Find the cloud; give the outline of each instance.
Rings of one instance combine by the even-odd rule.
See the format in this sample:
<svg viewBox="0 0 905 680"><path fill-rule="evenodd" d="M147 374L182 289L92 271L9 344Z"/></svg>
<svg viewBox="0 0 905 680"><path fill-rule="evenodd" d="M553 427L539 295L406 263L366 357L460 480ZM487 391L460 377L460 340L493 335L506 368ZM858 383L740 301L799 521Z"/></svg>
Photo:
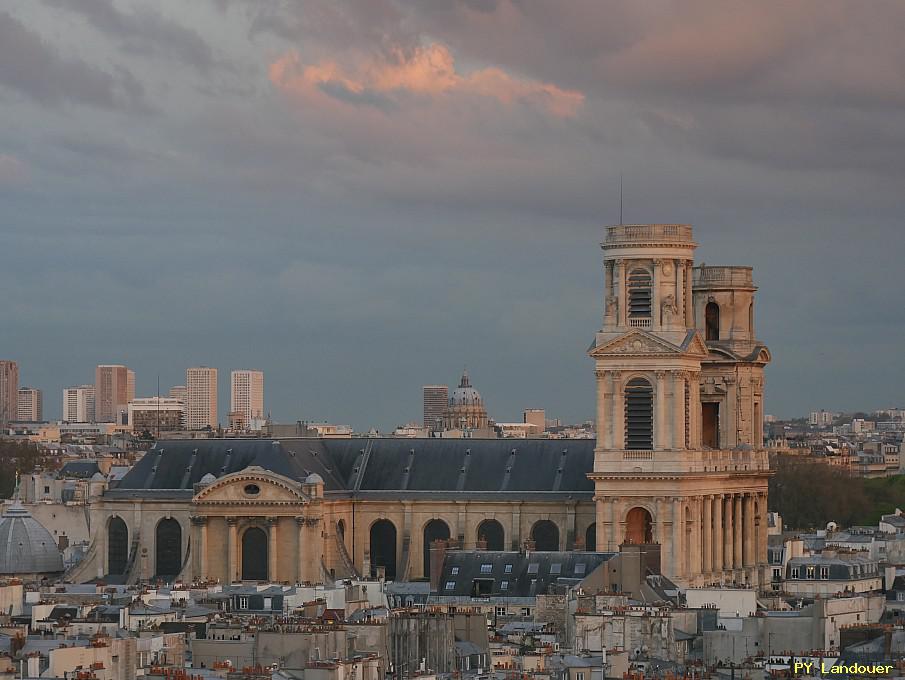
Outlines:
<svg viewBox="0 0 905 680"><path fill-rule="evenodd" d="M374 103L410 94L434 99L446 96L469 95L489 98L508 105L519 103L537 107L552 115L566 118L576 116L584 100L582 92L562 89L553 84L514 77L500 68L486 68L463 74L458 71L452 54L447 46L435 43L406 50L396 47L388 55L370 59L349 69L329 59L305 66L296 50L289 50L271 64L269 74L272 83L286 93L310 96L318 92L348 103Z"/></svg>
<svg viewBox="0 0 905 680"><path fill-rule="evenodd" d="M96 29L112 37L127 50L142 54L150 54L158 57L175 58L202 71L208 71L216 62L210 46L199 34L147 7L140 7L131 12L126 12L117 8L111 0L80 0L74 3L63 0L43 0L46 5L71 12L81 17Z"/></svg>
<svg viewBox="0 0 905 680"><path fill-rule="evenodd" d="M38 34L8 13L0 11L0 86L5 86L43 104L57 105L65 102L81 104L110 109L134 109L143 107L143 89L127 70L120 67L115 76L78 60L64 58Z"/></svg>

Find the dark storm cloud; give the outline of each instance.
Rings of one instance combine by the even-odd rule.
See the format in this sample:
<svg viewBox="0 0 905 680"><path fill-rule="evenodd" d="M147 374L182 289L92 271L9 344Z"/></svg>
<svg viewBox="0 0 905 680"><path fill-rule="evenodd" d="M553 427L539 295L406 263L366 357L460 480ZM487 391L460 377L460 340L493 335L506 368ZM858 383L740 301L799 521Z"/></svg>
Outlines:
<svg viewBox="0 0 905 680"><path fill-rule="evenodd" d="M31 30L7 12L0 11L0 85L27 96L43 104L55 105L65 102L84 104L104 108L134 108L140 105L143 93L140 85L127 70L119 68L116 76L77 60L64 58L37 33Z"/></svg>
<svg viewBox="0 0 905 680"><path fill-rule="evenodd" d="M6 109L0 136L0 226L14 247L0 250L0 282L12 302L0 334L0 354L20 358L27 381L51 388L89 379L93 363L122 359L138 370L139 392L148 390L154 376L179 384L185 365L203 363L228 369L255 365L266 370L268 403L277 419L316 418L387 427L417 416L420 384L454 380L465 363L498 419L517 419L521 408L540 405L570 421L593 416L593 377L584 352L601 316L600 226L618 220L618 177L624 176L626 220L694 223L699 262L753 265L759 286L757 332L772 348L767 410L790 416L815 408L872 408L902 402L901 388L889 378L904 366L894 339L905 335L900 302L902 183L905 172L905 41L905 7L898 2L688 0L650 3L579 0L408 2L397 0L215 0L186 9L178 0L19 4L0 32L0 84L39 103L95 103L94 115L60 117L28 101ZM135 119L116 108L143 93L163 115ZM70 355L60 356L55 339L65 331Z"/></svg>

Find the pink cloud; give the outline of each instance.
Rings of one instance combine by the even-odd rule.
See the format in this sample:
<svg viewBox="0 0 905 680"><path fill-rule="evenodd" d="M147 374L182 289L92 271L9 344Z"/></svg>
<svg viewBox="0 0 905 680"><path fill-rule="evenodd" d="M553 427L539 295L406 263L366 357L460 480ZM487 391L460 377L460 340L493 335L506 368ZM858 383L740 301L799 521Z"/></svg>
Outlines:
<svg viewBox="0 0 905 680"><path fill-rule="evenodd" d="M536 106L557 117L575 117L586 97L579 91L562 89L553 84L530 79L516 78L500 68L490 67L463 74L457 70L453 55L445 45L433 43L410 50L394 49L386 58L371 58L349 69L329 59L305 66L296 50L288 51L270 65L269 74L271 82L282 91L294 94L313 95L339 91L364 98L387 97L408 93L433 98L458 95L473 95L493 99L505 104L522 103Z"/></svg>

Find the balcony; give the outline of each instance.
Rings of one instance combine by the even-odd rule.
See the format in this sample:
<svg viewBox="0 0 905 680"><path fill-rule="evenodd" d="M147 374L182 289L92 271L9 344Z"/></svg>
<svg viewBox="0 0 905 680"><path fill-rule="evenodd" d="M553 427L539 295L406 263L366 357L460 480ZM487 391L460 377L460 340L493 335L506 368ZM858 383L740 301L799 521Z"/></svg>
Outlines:
<svg viewBox="0 0 905 680"><path fill-rule="evenodd" d="M728 472L749 473L764 473L769 471L769 458L766 450L746 450L742 449L724 450L668 450L610 450L598 451L595 456L595 471L602 475L647 473L654 474L705 474L709 473L724 474Z"/></svg>
<svg viewBox="0 0 905 680"><path fill-rule="evenodd" d="M694 268L694 277L693 282L694 288L754 288L752 268L744 266L702 266Z"/></svg>
<svg viewBox="0 0 905 680"><path fill-rule="evenodd" d="M645 224L643 225L624 225L610 226L606 228L606 235L605 244L653 243L692 243L692 229L691 225L673 224Z"/></svg>
<svg viewBox="0 0 905 680"><path fill-rule="evenodd" d="M629 326L635 328L651 328L651 318L629 318Z"/></svg>

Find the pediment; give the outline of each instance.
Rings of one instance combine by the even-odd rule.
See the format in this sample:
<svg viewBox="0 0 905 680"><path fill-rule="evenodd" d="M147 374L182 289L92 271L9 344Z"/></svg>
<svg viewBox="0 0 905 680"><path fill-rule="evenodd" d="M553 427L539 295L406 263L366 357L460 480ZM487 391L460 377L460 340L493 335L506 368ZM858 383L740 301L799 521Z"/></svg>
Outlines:
<svg viewBox="0 0 905 680"><path fill-rule="evenodd" d="M301 491L301 486L298 482L260 467L252 466L235 473L223 476L216 481L198 491L193 498L194 504L237 505L270 505L307 504L311 499Z"/></svg>
<svg viewBox="0 0 905 680"><path fill-rule="evenodd" d="M593 358L617 355L674 355L682 353L681 349L670 343L654 335L638 329L634 329L621 336L599 346L594 347L588 354Z"/></svg>

